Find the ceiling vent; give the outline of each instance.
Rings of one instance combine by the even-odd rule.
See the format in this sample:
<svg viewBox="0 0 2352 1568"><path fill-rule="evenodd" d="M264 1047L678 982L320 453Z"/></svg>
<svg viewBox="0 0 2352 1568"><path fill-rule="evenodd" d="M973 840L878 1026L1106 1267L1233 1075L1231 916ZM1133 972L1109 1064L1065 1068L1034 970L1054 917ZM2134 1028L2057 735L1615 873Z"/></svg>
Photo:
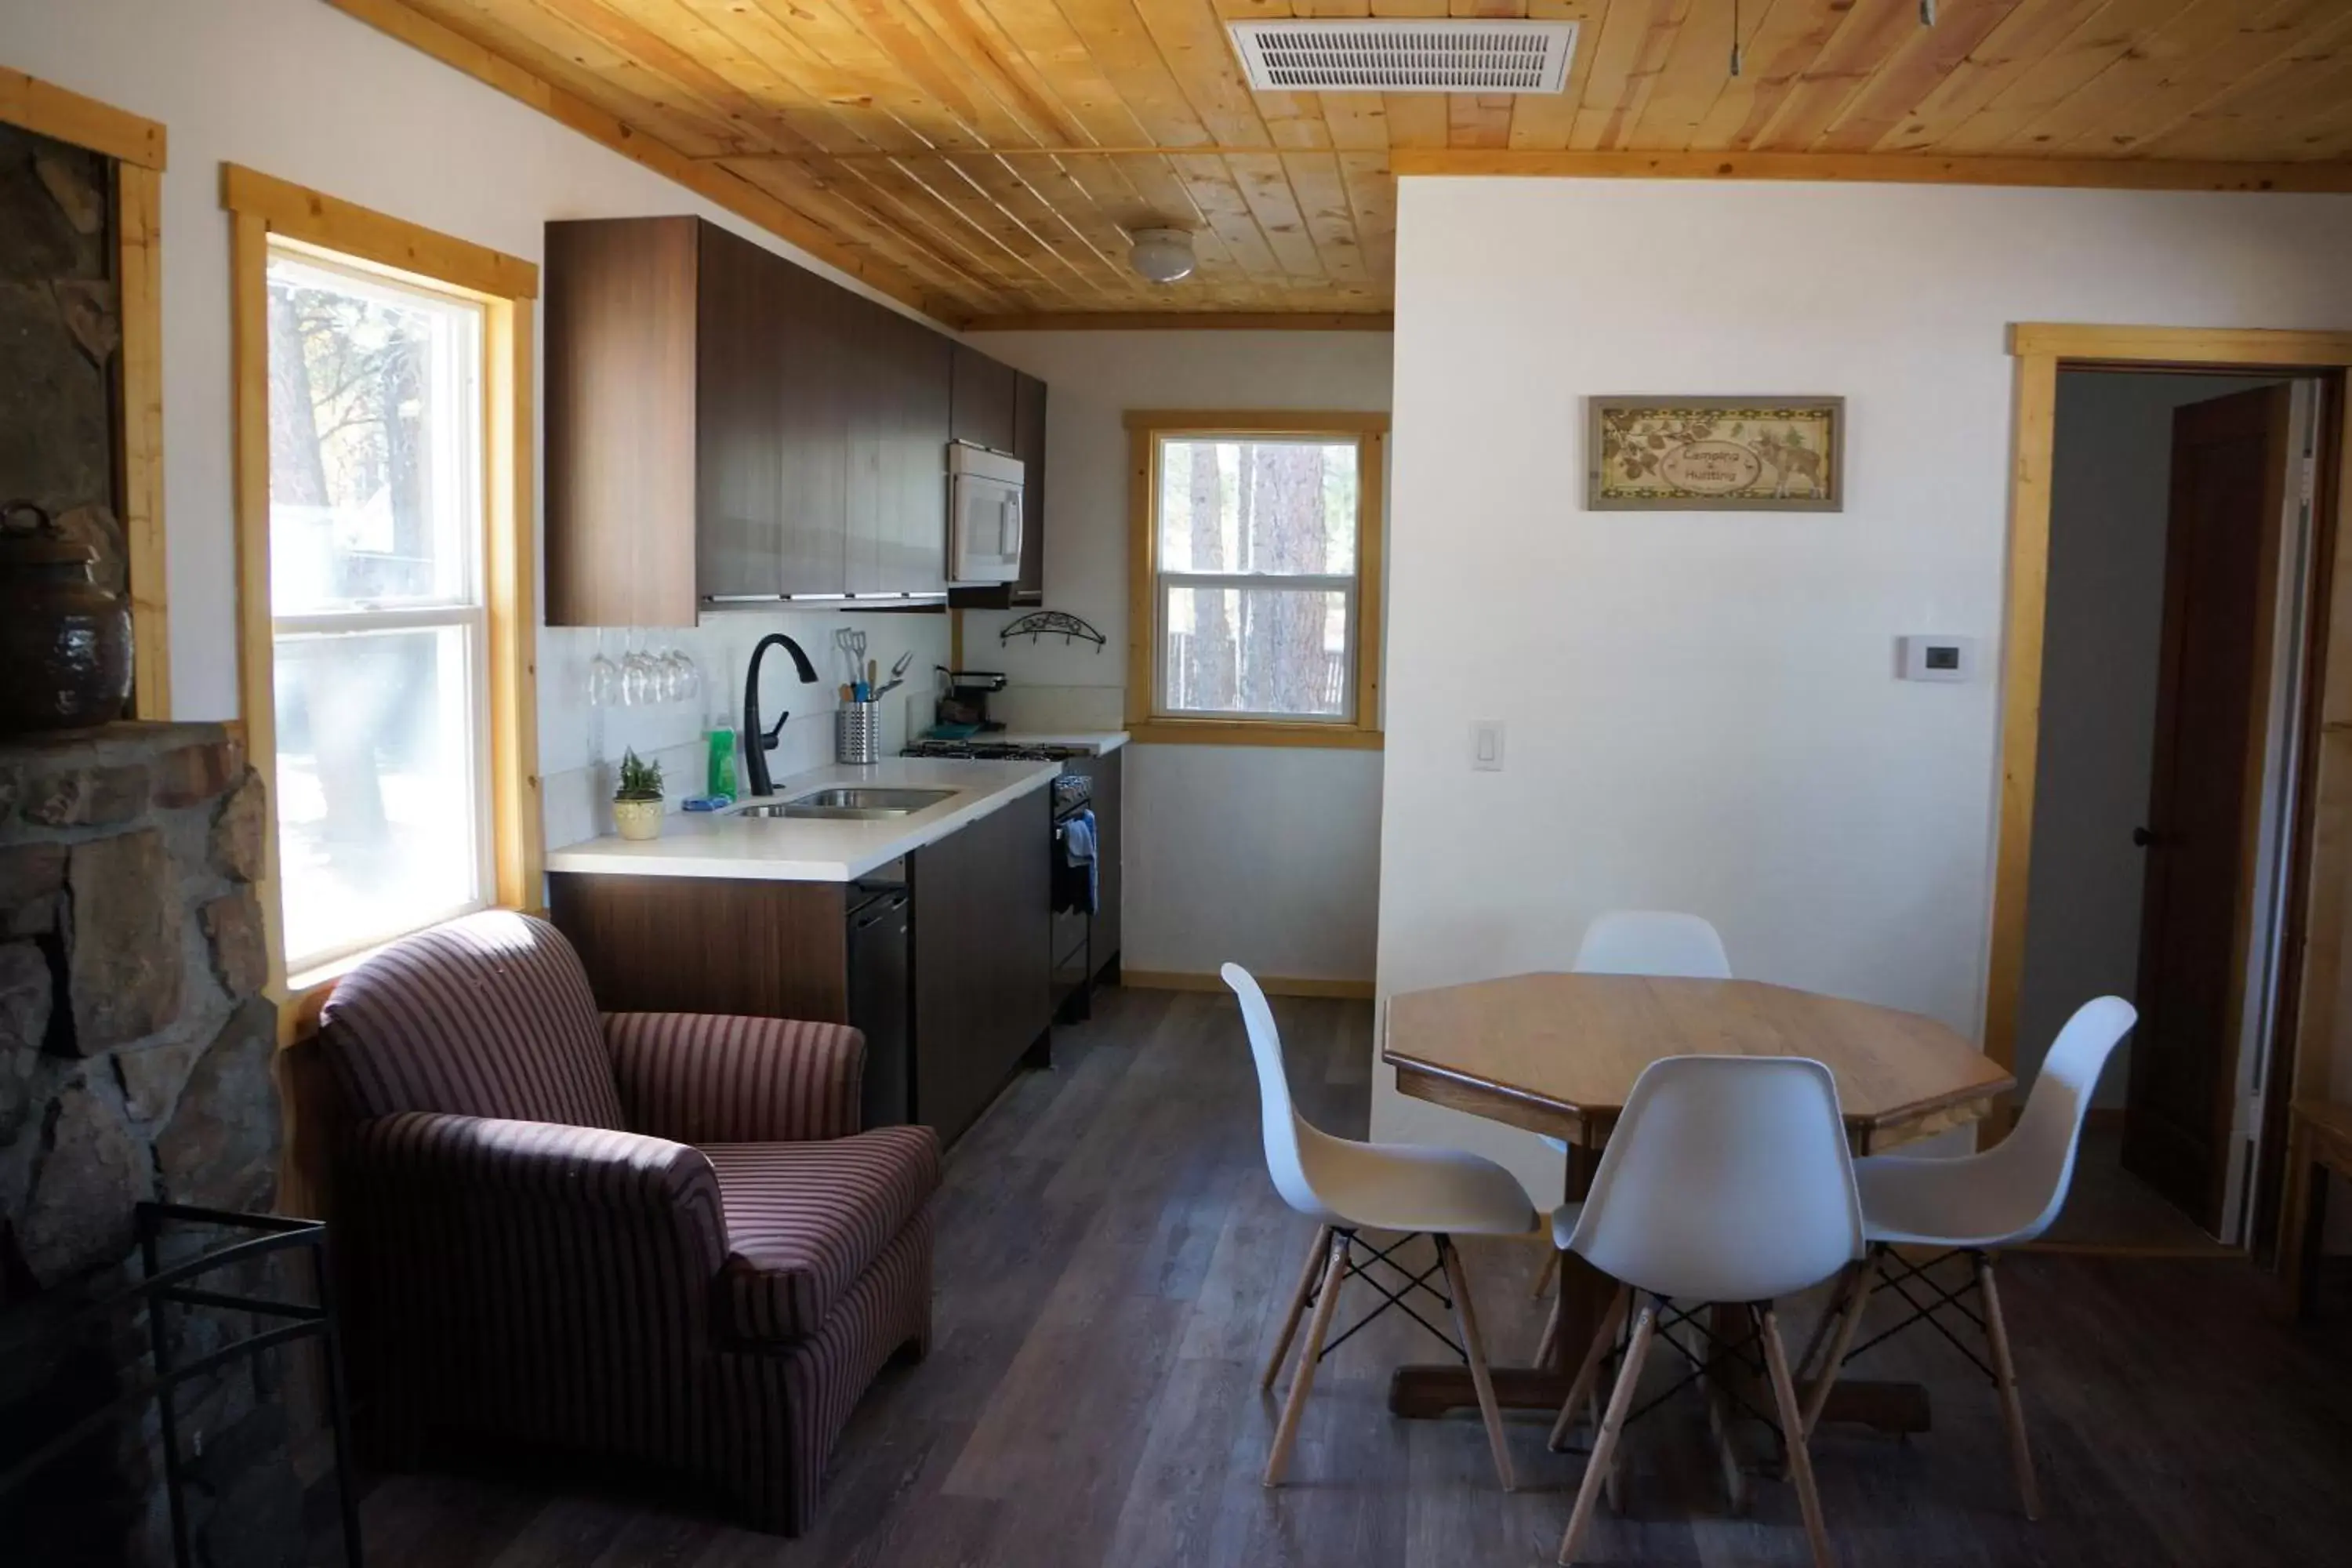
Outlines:
<svg viewBox="0 0 2352 1568"><path fill-rule="evenodd" d="M1578 34L1575 22L1444 20L1412 21L1359 20L1337 21L1288 20L1229 24L1251 85L1260 90L1344 92L1559 93L1564 89Z"/></svg>

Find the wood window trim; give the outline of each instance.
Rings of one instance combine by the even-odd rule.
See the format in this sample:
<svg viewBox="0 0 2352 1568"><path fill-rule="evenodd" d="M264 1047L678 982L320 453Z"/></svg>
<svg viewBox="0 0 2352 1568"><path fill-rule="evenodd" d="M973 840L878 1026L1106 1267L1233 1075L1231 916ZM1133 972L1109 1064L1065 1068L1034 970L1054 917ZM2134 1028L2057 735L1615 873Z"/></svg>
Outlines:
<svg viewBox="0 0 2352 1568"><path fill-rule="evenodd" d="M2352 333L2239 329L2188 329L2061 323L2017 323L2008 332L2015 375L1994 880L1985 984L1984 1049L1994 1061L2013 1069L2026 945L2026 923L2042 695L2058 377L2060 371L2123 367L2328 376L2336 389L2328 420L2332 458L2321 494L2334 504L2317 521L2321 549L2314 586L2315 723L2306 734L2308 829L2294 850L2303 876L2296 910L2302 917L2301 969L2284 1013L2292 1034L2288 1093L2305 1093L2325 1076L2342 1017L2337 996L2352 904L2352 850L2340 827L2352 812L2352 550L2342 546L2352 531ZM2274 1091L2266 1098L2283 1106L2289 1096Z"/></svg>
<svg viewBox="0 0 2352 1568"><path fill-rule="evenodd" d="M1127 727L1136 743L1378 750L1384 746L1380 708L1384 617L1383 586L1387 414L1371 411L1202 410L1129 410L1124 417L1130 446L1129 633L1126 690ZM1360 469L1353 721L1347 723L1173 718L1157 712L1158 685L1156 657L1158 548L1153 482L1158 439L1173 433L1258 436L1276 434L1339 434L1360 437L1363 458Z"/></svg>
<svg viewBox="0 0 2352 1568"><path fill-rule="evenodd" d="M475 299L485 308L485 525L494 904L537 913L542 905L544 848L537 751L533 436L534 317L539 271L534 264L234 164L222 165L222 205L231 216L232 345L240 701L249 761L264 778L273 802L261 894L269 950L269 994L280 1003L281 1035L289 1035L353 959L325 966L311 984L289 991L276 832L274 659L269 571L267 271L272 237L404 281Z"/></svg>
<svg viewBox="0 0 2352 1568"><path fill-rule="evenodd" d="M133 637L132 716L142 721L164 721L172 716L163 468L161 185L168 142L165 126L20 72L0 67L0 121L113 160L119 325L121 332L117 375L122 412L117 466Z"/></svg>

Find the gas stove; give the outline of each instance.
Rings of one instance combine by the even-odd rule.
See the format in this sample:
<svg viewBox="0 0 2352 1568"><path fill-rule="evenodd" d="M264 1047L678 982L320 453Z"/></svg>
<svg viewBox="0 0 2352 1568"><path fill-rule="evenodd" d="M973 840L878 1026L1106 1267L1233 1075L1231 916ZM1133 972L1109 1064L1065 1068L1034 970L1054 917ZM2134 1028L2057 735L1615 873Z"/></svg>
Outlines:
<svg viewBox="0 0 2352 1568"><path fill-rule="evenodd" d="M919 740L904 748L903 756L959 760L1065 761L1096 754L1093 747L1060 744L1036 744L975 738L961 740Z"/></svg>

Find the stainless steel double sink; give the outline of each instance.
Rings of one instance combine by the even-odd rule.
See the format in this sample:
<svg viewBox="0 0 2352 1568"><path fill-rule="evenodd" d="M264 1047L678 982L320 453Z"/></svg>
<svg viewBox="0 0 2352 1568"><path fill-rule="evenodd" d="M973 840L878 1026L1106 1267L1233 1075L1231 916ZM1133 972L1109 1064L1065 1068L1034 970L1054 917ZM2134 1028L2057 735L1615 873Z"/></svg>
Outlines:
<svg viewBox="0 0 2352 1568"><path fill-rule="evenodd" d="M830 787L781 802L766 802L739 808L735 815L747 817L854 820L878 820L912 815L952 797L959 791L935 789Z"/></svg>

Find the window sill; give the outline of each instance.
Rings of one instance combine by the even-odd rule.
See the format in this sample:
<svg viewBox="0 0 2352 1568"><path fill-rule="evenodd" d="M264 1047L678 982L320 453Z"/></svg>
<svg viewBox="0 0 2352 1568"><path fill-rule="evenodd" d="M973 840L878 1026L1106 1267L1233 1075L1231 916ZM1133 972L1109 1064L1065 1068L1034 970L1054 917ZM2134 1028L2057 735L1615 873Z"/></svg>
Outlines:
<svg viewBox="0 0 2352 1568"><path fill-rule="evenodd" d="M1130 721L1129 728L1131 744L1201 744L1253 747L1294 747L1380 751L1385 743L1381 730L1349 725L1302 723L1287 724L1260 721L1228 721L1149 719Z"/></svg>

